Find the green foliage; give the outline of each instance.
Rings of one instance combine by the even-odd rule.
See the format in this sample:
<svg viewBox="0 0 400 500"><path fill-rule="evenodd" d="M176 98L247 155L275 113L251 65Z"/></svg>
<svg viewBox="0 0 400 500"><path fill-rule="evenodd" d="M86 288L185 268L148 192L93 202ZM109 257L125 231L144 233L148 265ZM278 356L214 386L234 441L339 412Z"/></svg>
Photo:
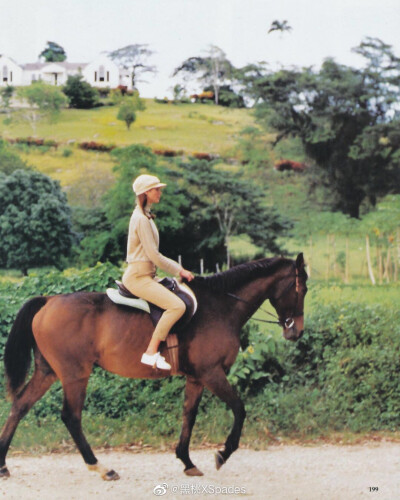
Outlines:
<svg viewBox="0 0 400 500"><path fill-rule="evenodd" d="M378 196L398 190L400 175L399 151L400 147L398 113L393 105L398 101L400 90L400 59L393 54L390 47L376 39L367 39L356 51L366 58L367 65L361 70L341 65L328 58L318 72L308 68L301 70L283 70L272 72L260 67L254 76L254 67L248 68L248 76L243 79L254 98L258 99L257 114L259 120L267 127L272 126L278 133L277 141L284 137L295 136L300 138L308 156L313 159L318 168L314 170L313 186L322 187L331 194L330 205L354 217L358 217L361 203L367 199L373 206Z"/></svg>
<svg viewBox="0 0 400 500"><path fill-rule="evenodd" d="M225 53L218 47L211 45L208 51L208 55L204 57L200 56L188 58L178 67L174 71L173 76L183 74L185 78L194 77L204 85L212 87L214 94L215 104L219 105L220 91L224 83L230 80L235 69L231 62L227 58ZM229 99L230 93L227 97L226 89L230 87L225 84L225 99Z"/></svg>
<svg viewBox="0 0 400 500"><path fill-rule="evenodd" d="M228 252L229 237L240 234L246 234L250 236L252 242L266 251L276 252L280 251L276 240L290 225L289 221L280 216L275 209L264 205L265 192L254 183L250 181L242 179L239 175L218 169L214 163L205 161L194 161L187 164L181 164L185 173L184 177L186 182L187 190L192 192L193 199L191 203L192 211L196 212L196 216L208 221L214 221L218 226L220 232L212 234L209 238L219 238L224 244Z"/></svg>
<svg viewBox="0 0 400 500"><path fill-rule="evenodd" d="M25 162L21 160L19 156L13 152L6 142L0 138L0 171L6 175L11 174L14 170L23 169L27 169L29 168Z"/></svg>
<svg viewBox="0 0 400 500"><path fill-rule="evenodd" d="M0 239L2 243L0 251L0 266L8 268L17 268L26 273L28 268L34 266L52 265L61 266L63 257L68 255L72 246L73 236L71 230L71 220L70 209L58 183L37 172L25 170L17 170L7 176L0 176Z"/></svg>
<svg viewBox="0 0 400 500"><path fill-rule="evenodd" d="M269 145L263 136L261 131L256 127L247 127L241 131L237 146L237 153L240 160L243 165L247 165L261 171L271 166L271 154Z"/></svg>
<svg viewBox="0 0 400 500"><path fill-rule="evenodd" d="M59 117L61 109L68 105L68 98L58 87L41 82L36 82L28 86L18 88L17 93L18 97L28 103L29 108L23 110L22 117L30 123L34 131L36 130L36 123L43 118L47 118L51 122L55 122Z"/></svg>
<svg viewBox="0 0 400 500"><path fill-rule="evenodd" d="M262 333L251 322L243 328L241 340L242 346L235 362L229 373L229 381L234 385L240 388L242 392L253 394L259 392L261 387L280 376L281 372L281 368L276 358L278 349L277 342L271 335L266 335Z"/></svg>
<svg viewBox="0 0 400 500"><path fill-rule="evenodd" d="M67 158L73 155L73 150L70 148L64 148L62 151L62 156L65 158Z"/></svg>
<svg viewBox="0 0 400 500"><path fill-rule="evenodd" d="M80 109L89 109L98 106L99 102L99 92L88 83L84 81L82 75L76 75L74 76L69 76L62 90L69 100L69 107Z"/></svg>
<svg viewBox="0 0 400 500"><path fill-rule="evenodd" d="M315 403L319 409L319 425L323 428L361 430L393 429L399 425L399 416L400 402L398 390L398 371L400 367L399 312L395 309L389 309L378 306L360 306L356 304L347 304L320 308L307 323L304 337L285 352L284 363L286 370L287 383L295 393L301 386L305 386L316 395Z"/></svg>
<svg viewBox="0 0 400 500"><path fill-rule="evenodd" d="M139 98L139 93L135 91L135 94L131 97L124 97L121 102L118 110L117 119L125 122L128 130L129 130L131 125L136 119L136 112L140 110L142 112L145 108L144 100Z"/></svg>
<svg viewBox="0 0 400 500"><path fill-rule="evenodd" d="M110 241L109 235L110 227L105 210L101 207L90 208L84 207L74 207L72 214L73 229L79 240L79 245L74 250L76 255L75 259L77 263L85 265L93 265L105 259L105 252L107 255L109 249Z"/></svg>
<svg viewBox="0 0 400 500"><path fill-rule="evenodd" d="M233 108L244 108L245 104L243 96L240 94L235 92L233 88L229 85L221 85L219 88L218 104L221 106ZM205 88L203 92L213 91L213 86L209 86Z"/></svg>
<svg viewBox="0 0 400 500"><path fill-rule="evenodd" d="M47 62L62 62L66 60L67 56L65 50L61 46L54 42L48 41L46 46L44 50L39 54L39 58L43 58Z"/></svg>
<svg viewBox="0 0 400 500"><path fill-rule="evenodd" d="M14 87L10 85L6 85L5 87L1 87L0 90L0 105L4 110L9 111L10 107L11 99L14 93L15 89Z"/></svg>

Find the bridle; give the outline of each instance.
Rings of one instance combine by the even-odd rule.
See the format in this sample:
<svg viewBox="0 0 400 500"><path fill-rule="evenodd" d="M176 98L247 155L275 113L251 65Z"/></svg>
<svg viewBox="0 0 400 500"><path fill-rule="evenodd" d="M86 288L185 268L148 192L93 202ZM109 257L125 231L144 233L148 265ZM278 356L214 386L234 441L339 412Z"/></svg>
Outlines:
<svg viewBox="0 0 400 500"><path fill-rule="evenodd" d="M266 320L258 318L251 318L256 321L273 324L277 324L287 329L293 328L294 324L294 317L304 316L304 312L302 311L296 314L296 310L298 305L299 293L299 273L297 267L295 269L295 279L282 291L278 297L273 300L277 301L288 292L295 285L296 297L296 301L291 315L282 322L280 318L266 310L260 307L259 309L263 312L277 319L279 321L274 321ZM250 304L248 301L236 295L231 293L226 294L238 301L248 304ZM252 317L250 315L248 319Z"/></svg>

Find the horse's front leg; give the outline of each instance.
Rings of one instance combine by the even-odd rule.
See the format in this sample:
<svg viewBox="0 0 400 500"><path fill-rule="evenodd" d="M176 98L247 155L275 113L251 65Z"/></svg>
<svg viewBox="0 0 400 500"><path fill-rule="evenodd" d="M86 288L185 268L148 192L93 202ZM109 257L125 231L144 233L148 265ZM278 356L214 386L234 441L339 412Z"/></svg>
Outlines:
<svg viewBox="0 0 400 500"><path fill-rule="evenodd" d="M204 474L191 462L189 455L189 444L199 405L202 395L204 387L199 381L188 377L186 382L184 408L183 411L183 423L179 442L176 448L176 456L183 461L185 466L184 473L190 476L201 476Z"/></svg>
<svg viewBox="0 0 400 500"><path fill-rule="evenodd" d="M237 393L229 383L221 366L215 370L207 374L206 378L202 381L206 387L230 407L234 415L234 423L231 431L225 443L223 450L219 450L216 454L216 468L219 469L227 461L230 456L238 447L244 420L246 415L244 405Z"/></svg>

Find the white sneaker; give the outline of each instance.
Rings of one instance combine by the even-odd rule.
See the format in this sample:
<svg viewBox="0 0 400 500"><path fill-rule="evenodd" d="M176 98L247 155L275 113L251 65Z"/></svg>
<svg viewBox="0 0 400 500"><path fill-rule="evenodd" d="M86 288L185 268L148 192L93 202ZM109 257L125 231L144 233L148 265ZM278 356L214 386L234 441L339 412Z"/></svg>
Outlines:
<svg viewBox="0 0 400 500"><path fill-rule="evenodd" d="M170 370L171 366L159 352L158 352L153 355L149 355L145 353L143 353L141 360L142 363L153 367L154 368L158 367L157 368L166 370Z"/></svg>

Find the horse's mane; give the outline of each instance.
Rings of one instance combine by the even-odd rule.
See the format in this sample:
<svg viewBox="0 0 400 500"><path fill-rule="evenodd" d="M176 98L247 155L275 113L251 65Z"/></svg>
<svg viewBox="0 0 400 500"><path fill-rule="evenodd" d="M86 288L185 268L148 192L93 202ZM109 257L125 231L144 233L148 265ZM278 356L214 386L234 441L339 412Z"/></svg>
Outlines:
<svg viewBox="0 0 400 500"><path fill-rule="evenodd" d="M192 283L219 292L230 292L252 280L261 277L267 277L276 272L284 264L295 263L289 259L278 257L273 258L265 258L238 265L226 271L203 277L196 277Z"/></svg>

